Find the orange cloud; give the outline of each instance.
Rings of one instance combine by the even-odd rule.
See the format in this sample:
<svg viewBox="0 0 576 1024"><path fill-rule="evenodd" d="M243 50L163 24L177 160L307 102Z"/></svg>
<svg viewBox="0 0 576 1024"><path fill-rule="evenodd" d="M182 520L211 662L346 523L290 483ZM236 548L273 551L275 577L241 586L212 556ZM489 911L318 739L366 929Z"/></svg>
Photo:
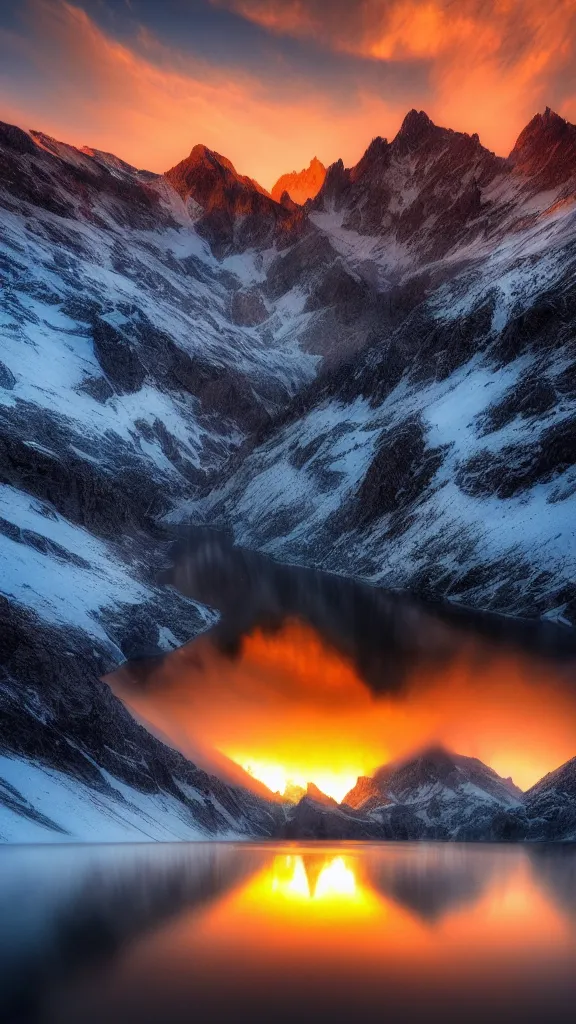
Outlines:
<svg viewBox="0 0 576 1024"><path fill-rule="evenodd" d="M313 95L305 82L295 83L280 102L270 97L264 83L248 72L232 71L164 47L149 33L142 30L133 48L106 35L84 11L70 3L33 0L31 34L26 40L0 35L0 64L2 45L17 48L33 65L39 82L38 95L24 101L19 81L3 80L0 119L10 119L26 127L38 128L75 145L88 145L115 153L136 166L162 172L181 160L198 141L227 155L239 170L269 187L288 169L307 165L315 152L328 164L342 155L349 164L357 161L374 133L398 128L404 111L402 103L359 91L356 103L339 112L329 95Z"/></svg>
<svg viewBox="0 0 576 1024"><path fill-rule="evenodd" d="M272 32L303 38L312 38L319 45L368 59L393 63L424 63L428 69L429 90L419 103L438 123L469 132L478 131L485 144L503 154L509 151L521 129L537 110L548 104L571 112L576 84L576 5L573 0L551 0L545 7L540 0L404 0L362 0L354 5L340 0L254 0L212 0Z"/></svg>
<svg viewBox="0 0 576 1024"><path fill-rule="evenodd" d="M537 110L549 105L576 121L576 5L573 0L549 0L544 12L541 0L313 0L206 0L259 25L269 33L269 47L280 46L279 35L307 40L306 52L293 66L278 50L278 74L273 83L248 63L242 71L240 50L231 68L164 45L143 26L128 43L104 32L81 7L65 0L28 0L25 30L0 30L0 118L38 128L72 143L106 149L139 166L162 172L179 161L199 141L227 155L239 170L270 188L285 171L306 166L314 153L327 164L340 157L350 166L357 161L374 135L393 136L410 106L423 107L438 124L480 134L483 143L501 154L509 151L520 131ZM323 74L313 75L314 51L309 45L323 49ZM348 69L338 86L339 61Z"/></svg>

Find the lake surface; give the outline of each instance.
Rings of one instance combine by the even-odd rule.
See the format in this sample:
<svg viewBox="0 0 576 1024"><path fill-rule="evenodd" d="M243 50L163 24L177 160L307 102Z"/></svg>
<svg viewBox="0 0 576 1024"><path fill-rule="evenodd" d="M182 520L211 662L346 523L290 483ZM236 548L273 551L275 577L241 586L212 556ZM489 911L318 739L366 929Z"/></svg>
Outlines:
<svg viewBox="0 0 576 1024"><path fill-rule="evenodd" d="M8 848L0 849L0 1020L60 1024L186 1024L193 1022L376 1021L494 1021L551 1022L571 1020L576 998L576 849L572 847L411 844L200 844L80 847Z"/></svg>

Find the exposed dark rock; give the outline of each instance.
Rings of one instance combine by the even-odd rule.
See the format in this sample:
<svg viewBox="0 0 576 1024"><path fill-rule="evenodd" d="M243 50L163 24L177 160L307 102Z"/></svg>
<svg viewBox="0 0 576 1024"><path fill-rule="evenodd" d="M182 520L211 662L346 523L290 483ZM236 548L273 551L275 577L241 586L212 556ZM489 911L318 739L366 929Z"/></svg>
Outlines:
<svg viewBox="0 0 576 1024"><path fill-rule="evenodd" d="M115 393L108 380L104 377L88 377L79 385L78 390L88 394L97 401L103 404Z"/></svg>
<svg viewBox="0 0 576 1024"><path fill-rule="evenodd" d="M231 302L231 317L233 322L242 326L252 327L257 326L265 321L269 315L261 293L258 289L253 288L251 289L239 289L233 292Z"/></svg>
<svg viewBox="0 0 576 1024"><path fill-rule="evenodd" d="M109 777L145 794L168 794L180 804L192 827L200 827L210 834L229 831L230 824L221 807L236 821L236 829L262 835L275 833L279 808L244 790L230 787L202 771L175 750L167 747L137 723L99 677L113 666L113 652L76 629L51 626L0 598L3 627L0 637L0 750L13 756L23 757L58 771L122 803L124 798ZM206 798L200 801L185 794L187 786Z"/></svg>
<svg viewBox="0 0 576 1024"><path fill-rule="evenodd" d="M541 415L554 407L558 398L556 390L550 380L545 377L529 375L509 390L499 401L488 408L483 424L485 433L496 431L511 422L516 416L529 417Z"/></svg>
<svg viewBox="0 0 576 1024"><path fill-rule="evenodd" d="M465 493L475 496L493 495L502 499L509 498L539 483L549 481L576 464L576 419L566 418L545 431L531 443L509 445L496 452L486 451L472 457L458 469L456 481Z"/></svg>
<svg viewBox="0 0 576 1024"><path fill-rule="evenodd" d="M0 387L10 390L14 388L16 381L15 377L6 365L0 361Z"/></svg>
<svg viewBox="0 0 576 1024"><path fill-rule="evenodd" d="M424 427L417 418L412 418L389 431L383 432L378 449L354 500L353 524L357 527L363 527L386 514L393 513L395 517L401 516L403 511L424 495L443 460L443 453L441 449L428 448Z"/></svg>
<svg viewBox="0 0 576 1024"><path fill-rule="evenodd" d="M528 838L538 840L576 840L576 756L542 779L525 794L526 809L530 820Z"/></svg>
<svg viewBox="0 0 576 1024"><path fill-rule="evenodd" d="M113 382L118 391L126 393L137 391L141 388L146 377L146 369L143 365L136 349L118 330L104 320L100 319L94 323L93 332L94 349L99 362L108 380Z"/></svg>

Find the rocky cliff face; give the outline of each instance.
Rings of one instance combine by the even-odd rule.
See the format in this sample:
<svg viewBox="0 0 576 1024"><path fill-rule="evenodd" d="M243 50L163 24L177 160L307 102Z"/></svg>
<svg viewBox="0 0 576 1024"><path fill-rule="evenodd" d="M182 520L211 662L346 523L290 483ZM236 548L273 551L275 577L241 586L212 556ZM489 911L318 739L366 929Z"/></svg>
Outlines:
<svg viewBox="0 0 576 1024"><path fill-rule="evenodd" d="M536 840L548 839L576 841L576 757L546 776L525 794L526 804L531 821L529 837Z"/></svg>
<svg viewBox="0 0 576 1024"><path fill-rule="evenodd" d="M272 199L280 203L285 192L293 202L299 205L304 205L307 200L315 198L324 184L326 173L326 168L315 156L311 161L309 167L299 172L295 171L282 175L275 184L271 192Z"/></svg>
<svg viewBox="0 0 576 1024"><path fill-rule="evenodd" d="M191 151L190 156L166 173L165 177L196 216L196 229L200 235L208 240L215 255L221 257L249 248L266 249L275 244L286 246L307 229L307 223L299 211L290 210L271 199L264 189L251 179L238 174L229 160L199 144Z"/></svg>

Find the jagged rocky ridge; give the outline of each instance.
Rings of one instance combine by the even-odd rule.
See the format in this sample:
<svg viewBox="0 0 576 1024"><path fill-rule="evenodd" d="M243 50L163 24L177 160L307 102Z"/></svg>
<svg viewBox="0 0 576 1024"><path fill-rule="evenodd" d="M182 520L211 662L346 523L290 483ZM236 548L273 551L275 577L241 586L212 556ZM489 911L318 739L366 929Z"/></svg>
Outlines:
<svg viewBox="0 0 576 1024"><path fill-rule="evenodd" d="M240 540L280 556L509 613L574 618L574 217L576 129L549 111L533 119L508 160L493 157L472 137L435 127L424 115L412 111L395 141L375 140L355 169L334 165L311 209L280 205L223 158L199 146L165 177L136 169L108 153L66 146L40 133L0 125L0 549L4 650L0 704L8 722L16 704L50 731L74 704L75 658L85 669L87 722L111 720L122 711L96 686L92 655L99 667L175 647L215 621L210 611L155 582L167 524L207 520L231 526ZM47 705L43 678L26 660L39 636L71 657L57 664L59 700ZM82 757L105 763L107 754L81 734ZM48 739L44 766L59 762Z"/></svg>
<svg viewBox="0 0 576 1024"><path fill-rule="evenodd" d="M355 169L332 166L309 218L323 238L340 252L343 267L357 275L358 309L368 309L362 290L380 297L367 346L300 393L231 473L228 469L204 503L189 508L191 515L232 527L239 542L283 558L365 578L387 586L403 586L481 608L528 616L551 615L573 623L575 614L576 306L576 128L549 111L531 121L508 159L497 158L482 147L478 138L435 127L424 114L411 113L392 144L377 138ZM285 283L292 281L298 252L311 243L306 237L283 257Z"/></svg>

